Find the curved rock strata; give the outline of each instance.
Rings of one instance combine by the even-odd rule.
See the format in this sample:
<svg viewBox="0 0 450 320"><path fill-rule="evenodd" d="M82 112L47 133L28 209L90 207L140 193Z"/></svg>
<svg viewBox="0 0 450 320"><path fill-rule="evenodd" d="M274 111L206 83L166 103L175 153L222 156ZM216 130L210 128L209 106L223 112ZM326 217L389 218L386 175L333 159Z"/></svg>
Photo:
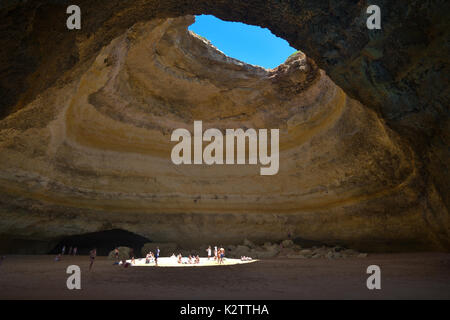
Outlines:
<svg viewBox="0 0 450 320"><path fill-rule="evenodd" d="M366 250L399 250L448 249L448 220L446 215L432 212L424 192L424 184L414 151L373 111L345 94L331 79L301 52L272 70L246 64L225 56L208 42L188 31L187 27L194 21L192 15L180 18L156 19L136 24L100 50L93 59L77 65L64 84L59 83L43 92L25 107L0 121L0 235L5 239L25 239L53 241L63 236L112 229L122 229L137 233L155 241L181 243L186 246L197 246L205 242L240 243L247 237L260 243L285 239L287 235ZM192 131L193 120L203 120L203 128L280 128L280 170L276 176L260 176L258 166L238 166L174 165L171 161L171 132L178 127ZM83 42L78 51L83 52Z"/></svg>

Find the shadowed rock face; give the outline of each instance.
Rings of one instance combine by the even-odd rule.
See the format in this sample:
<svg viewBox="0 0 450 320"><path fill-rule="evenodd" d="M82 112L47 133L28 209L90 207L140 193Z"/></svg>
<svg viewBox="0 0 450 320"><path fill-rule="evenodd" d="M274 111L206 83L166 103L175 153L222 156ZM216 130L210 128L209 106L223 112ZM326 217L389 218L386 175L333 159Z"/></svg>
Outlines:
<svg viewBox="0 0 450 320"><path fill-rule="evenodd" d="M12 4L1 9L2 31L9 30L13 18L20 15L25 20L16 33L20 41L8 37L0 60L1 88L5 98L1 103L6 117L0 121L0 234L6 239L13 237L49 241L63 236L118 228L131 231L154 240L196 245L206 241L239 244L245 237L260 241L284 239L289 233L294 237L351 246L365 250L413 250L449 248L447 147L448 143L448 90L440 79L447 69L445 62L432 48L446 34L435 5L423 6L422 29L433 26L434 36L427 33L428 49L410 44L422 36L413 32L419 26L408 24L415 14L408 14L406 34L415 39L392 38L405 26L398 20L404 11L399 12L390 4L383 31L370 36L365 26L365 4L320 9L323 5L300 1L297 7L260 1L197 2L197 9L179 1L155 2L143 1L99 2L83 8L83 28L79 33L57 28L65 25L65 10L59 5ZM203 128L280 128L280 172L275 176L259 176L259 166L174 166L170 160L170 134L176 128L192 129L193 120L203 120ZM170 19L166 17L200 12L268 27L313 58L315 62L300 53L272 71L248 65L225 56L208 43L187 31L193 17ZM326 28L324 33L306 30L317 23ZM316 63L345 90L339 88ZM344 13L354 19L339 19ZM410 64L398 69L406 59Z"/></svg>

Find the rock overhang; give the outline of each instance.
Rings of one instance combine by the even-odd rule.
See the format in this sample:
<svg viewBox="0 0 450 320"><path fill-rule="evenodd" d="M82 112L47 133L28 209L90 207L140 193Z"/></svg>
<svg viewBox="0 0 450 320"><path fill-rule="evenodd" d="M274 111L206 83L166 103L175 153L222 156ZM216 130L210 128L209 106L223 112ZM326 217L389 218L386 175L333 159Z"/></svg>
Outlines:
<svg viewBox="0 0 450 320"><path fill-rule="evenodd" d="M35 212L29 222L22 216L10 231L26 234L32 229L34 233L44 237L64 232L85 232L90 218L95 222L87 228L91 231L104 228L103 220L112 221L123 228L123 217L137 216L126 223L126 229L148 234L159 233L162 240L171 240L175 235L193 240L188 229L193 227L200 235L203 230L190 226L184 229L178 226L185 219L196 225L210 221L214 226L209 236L214 237L220 229L231 241L239 233L254 233L256 239L282 239L283 230L292 225L301 237L341 242L358 246L387 247L388 243L400 243L402 248L442 248L448 240L448 211L440 199L443 190L436 190L432 181L424 178L427 164L415 153L417 148L402 131L394 132L384 122L392 126L392 121L351 99L310 61L311 71L289 73L289 64L267 78L267 70L252 78L247 66L245 83L254 82L250 89L262 93L263 100L258 105L258 95L248 97L248 86L232 91L224 78L208 77L212 70L204 70L202 76L212 82L207 86L199 86L201 94L192 95L192 88L168 96L162 82L150 81L151 85L145 87L146 75L163 70L148 65L152 72L143 71L138 58L145 49L138 45L128 49L120 45L117 26L108 31L99 24L95 26L88 24L88 28L99 28L95 34L77 39L79 65L70 71L68 85L58 93L58 89L50 89L19 112L3 120L3 144L8 152L3 153L6 186L5 215L14 217L17 212ZM206 116L210 126L226 128L249 126L279 126L286 131L281 143L287 166L280 174L280 184L269 184L254 178L243 184L242 175L252 175L252 169L227 170L211 168L191 168L179 176L171 170L162 171L164 156L168 153L167 136L172 128L179 126L189 127L196 118ZM346 91L366 90L370 99L357 95L372 108L379 109L381 104L374 105L372 89L380 90L380 86L349 83L346 79L343 83ZM304 41L306 51L337 80L342 79L336 73L339 68L324 61L313 49L324 49ZM116 21L121 29L132 20L147 19L130 9L128 15L111 15L109 22ZM47 221L49 216L60 216L61 222L49 226L47 236L39 232L38 221ZM169 82L182 80L189 74L171 66L172 75L161 73ZM155 225L142 232L132 225L141 219ZM290 39L289 28L271 27L273 32ZM81 219L70 228L60 226L68 223L62 216L72 216ZM142 94L122 84L133 81L141 84ZM114 59L108 59L111 54L118 57L132 73L124 71ZM134 26L124 40L132 43L138 31ZM160 56L160 65L174 60L170 53ZM221 178L215 184L205 179L205 172ZM225 181L235 194L219 192ZM25 189L26 201L17 201L11 194L20 195ZM189 188L174 191L170 184L178 183ZM102 71L105 82L98 91L92 90L101 80ZM119 155L116 165L103 159ZM178 105L184 102L183 108L175 107L167 114L168 105ZM145 96L149 86L157 93L152 96ZM355 63L363 63L370 68L377 65L354 59ZM165 176L163 183L149 171ZM152 171L144 157L152 157ZM107 43L114 33L116 46ZM174 214L178 219L169 219L163 212ZM399 100L390 94L381 96L392 98L391 104ZM241 15L237 9L229 12L230 16ZM195 39L184 36L178 39L188 42ZM104 56L96 51L102 42ZM266 25L254 16L247 19ZM142 218L142 213L150 213L153 218ZM249 223L264 226L253 230ZM228 228L221 221L234 221ZM356 37L365 37L359 27ZM132 142L120 135L125 131ZM236 78L232 77L228 80L235 86ZM364 40L348 44L362 45ZM168 4L167 11L177 11ZM293 20L278 23L286 26ZM231 64L238 69L246 65ZM267 213L265 218L257 215L261 212ZM303 78L310 75L311 84ZM353 66L350 72L360 73ZM78 87L80 78L86 82ZM93 55L98 60L91 65ZM308 83L300 89L298 83ZM241 105L241 100L253 101ZM218 54L210 47L208 52ZM153 130L151 136L144 130ZM189 20L181 22L187 27Z"/></svg>

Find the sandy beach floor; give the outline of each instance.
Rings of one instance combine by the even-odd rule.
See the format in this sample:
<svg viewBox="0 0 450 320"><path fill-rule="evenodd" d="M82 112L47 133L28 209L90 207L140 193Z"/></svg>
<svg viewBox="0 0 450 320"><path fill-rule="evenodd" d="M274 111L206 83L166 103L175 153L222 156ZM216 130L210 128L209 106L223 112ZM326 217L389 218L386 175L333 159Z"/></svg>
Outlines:
<svg viewBox="0 0 450 320"><path fill-rule="evenodd" d="M61 262L54 262L54 256L7 256L0 266L0 299L450 299L450 254L440 253L373 254L365 258L352 258L332 260L324 259L265 259L249 264L218 266L176 268L170 267L132 267L126 268L115 266L105 257L98 257L91 272L88 271L89 261L87 256L71 257L65 256ZM366 268L374 264L381 267L381 290L368 290L366 286ZM66 268L70 265L78 265L81 269L81 290L68 290L66 286L67 275Z"/></svg>

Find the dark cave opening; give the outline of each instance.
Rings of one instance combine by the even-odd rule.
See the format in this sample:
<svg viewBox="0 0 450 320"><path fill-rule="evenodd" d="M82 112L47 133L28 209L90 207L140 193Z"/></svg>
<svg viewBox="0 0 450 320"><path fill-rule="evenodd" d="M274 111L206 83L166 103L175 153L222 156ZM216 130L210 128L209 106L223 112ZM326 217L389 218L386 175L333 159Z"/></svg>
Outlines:
<svg viewBox="0 0 450 320"><path fill-rule="evenodd" d="M70 247L75 248L76 246L78 255L87 255L93 248L97 248L97 255L103 256L107 256L111 250L117 247L122 246L133 248L135 253L139 254L140 250L145 243L152 242L149 239L134 233L120 229L112 229L103 231L74 235L62 238L54 248L48 254L56 254L61 253L63 246L65 246L65 254L69 254Z"/></svg>

